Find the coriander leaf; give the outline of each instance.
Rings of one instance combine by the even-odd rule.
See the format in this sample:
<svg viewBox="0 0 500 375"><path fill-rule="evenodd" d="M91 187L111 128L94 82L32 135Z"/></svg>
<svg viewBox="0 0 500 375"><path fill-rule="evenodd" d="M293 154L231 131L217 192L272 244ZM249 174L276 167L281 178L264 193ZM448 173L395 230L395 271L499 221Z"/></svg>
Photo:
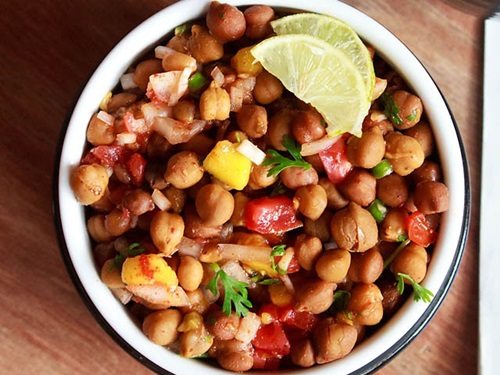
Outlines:
<svg viewBox="0 0 500 375"><path fill-rule="evenodd" d="M384 262L383 269L386 269L393 261L396 257L410 242L410 241L411 240L407 239L400 243L400 244L390 255Z"/></svg>
<svg viewBox="0 0 500 375"><path fill-rule="evenodd" d="M301 146L299 146L297 142L291 137L289 135L285 135L282 140L282 145L287 149L290 154L294 159L295 160L303 160L303 159L300 153L301 151Z"/></svg>
<svg viewBox="0 0 500 375"><path fill-rule="evenodd" d="M417 112L415 109L407 116L406 117L407 120L410 121L410 122L415 120L417 116Z"/></svg>
<svg viewBox="0 0 500 375"><path fill-rule="evenodd" d="M406 274L402 273L397 273L397 279L396 286L398 293L402 295L404 292L405 282L403 281L407 280L409 281L413 289L414 294L413 298L415 302L422 301L426 303L430 302L434 296L433 292L417 283L412 277Z"/></svg>
<svg viewBox="0 0 500 375"><path fill-rule="evenodd" d="M120 268L127 257L133 257L141 254L145 252L145 249L141 247L139 243L131 243L123 253L120 253L116 255L113 261L116 268Z"/></svg>
<svg viewBox="0 0 500 375"><path fill-rule="evenodd" d="M286 270L283 270L276 265L274 257L277 256L283 256L285 253L286 245L283 244L279 245L273 246L270 256L271 264L271 268L275 271L276 271L281 275L282 275L286 274Z"/></svg>
<svg viewBox="0 0 500 375"><path fill-rule="evenodd" d="M269 278L257 282L257 284L262 285L274 285L280 283L280 280L278 279L273 278Z"/></svg>
<svg viewBox="0 0 500 375"><path fill-rule="evenodd" d="M402 234L400 234L397 238L397 242L401 243L406 241L408 239L406 235Z"/></svg>
<svg viewBox="0 0 500 375"><path fill-rule="evenodd" d="M388 93L384 93L381 97L382 102L384 106L384 111L385 115L389 118L392 123L396 125L401 125L403 124L403 120L401 118L399 114L399 108L395 102L392 95Z"/></svg>
<svg viewBox="0 0 500 375"><path fill-rule="evenodd" d="M266 159L262 163L263 166L273 166L268 170L267 176L275 176L282 172L285 169L291 167L298 167L303 168L307 170L311 167L311 164L307 163L302 157L300 153L300 146L289 136L284 136L282 143L292 157L293 159L288 158L277 151L272 149L267 151L267 155Z"/></svg>

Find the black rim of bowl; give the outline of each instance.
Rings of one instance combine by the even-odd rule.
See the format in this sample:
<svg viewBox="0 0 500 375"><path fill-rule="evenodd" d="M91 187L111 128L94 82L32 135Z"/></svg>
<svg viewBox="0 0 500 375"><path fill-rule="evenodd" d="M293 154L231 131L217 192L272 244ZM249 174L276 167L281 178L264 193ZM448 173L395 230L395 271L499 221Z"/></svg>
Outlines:
<svg viewBox="0 0 500 375"><path fill-rule="evenodd" d="M471 196L468 166L466 155L462 139L454 117L444 96L430 73L414 53L396 36L386 28L382 26L404 45L424 68L434 84L447 108L449 114L452 120L462 159L462 164L464 176L464 207L460 237L455 252L454 258L443 283L425 311L419 319L396 343L375 359L350 374L351 375L363 375L372 373L386 364L409 344L427 325L433 317L442 303L450 288L459 268L464 251L469 228ZM60 215L59 192L59 182L60 158L68 126L74 110L74 104L71 111L66 118L61 129L56 151L54 171L52 182L53 208L56 233L62 257L69 275L81 298L103 330L131 356L150 369L159 374L172 374L143 355L135 349L115 331L98 310L89 296L80 280L72 263L63 233ZM89 77L76 97L75 105L88 82Z"/></svg>

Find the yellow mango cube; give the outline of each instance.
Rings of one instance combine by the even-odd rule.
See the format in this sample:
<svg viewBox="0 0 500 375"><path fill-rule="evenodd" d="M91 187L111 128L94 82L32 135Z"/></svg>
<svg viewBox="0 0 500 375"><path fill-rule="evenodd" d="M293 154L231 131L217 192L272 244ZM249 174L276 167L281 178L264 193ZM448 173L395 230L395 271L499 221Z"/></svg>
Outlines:
<svg viewBox="0 0 500 375"><path fill-rule="evenodd" d="M135 257L130 257L125 260L122 267L121 277L124 284L129 285L146 285L159 284L176 287L178 284L177 274L172 270L165 260L161 256L154 254L143 254Z"/></svg>

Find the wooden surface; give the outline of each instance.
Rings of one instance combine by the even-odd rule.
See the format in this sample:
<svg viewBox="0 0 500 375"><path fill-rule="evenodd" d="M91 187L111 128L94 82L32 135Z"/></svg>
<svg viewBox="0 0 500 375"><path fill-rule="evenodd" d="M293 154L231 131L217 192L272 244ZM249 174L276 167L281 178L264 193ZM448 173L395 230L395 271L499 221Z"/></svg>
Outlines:
<svg viewBox="0 0 500 375"><path fill-rule="evenodd" d="M137 24L170 2L159 0L76 0L69 2L62 0L0 1L0 127L0 172L0 374L146 374L150 373L112 341L94 320L79 297L66 272L60 255L53 227L51 200L51 181L56 145L60 130L76 96L89 75L114 44ZM464 13L439 0L347 0L352 4L384 24L412 49L428 69L447 98L462 133L470 162L473 199L472 224L465 256L456 279L448 296L436 316L420 336L388 365L378 372L383 375L410 374L475 374L477 364L477 287L478 205L481 127L482 21L480 17Z"/></svg>

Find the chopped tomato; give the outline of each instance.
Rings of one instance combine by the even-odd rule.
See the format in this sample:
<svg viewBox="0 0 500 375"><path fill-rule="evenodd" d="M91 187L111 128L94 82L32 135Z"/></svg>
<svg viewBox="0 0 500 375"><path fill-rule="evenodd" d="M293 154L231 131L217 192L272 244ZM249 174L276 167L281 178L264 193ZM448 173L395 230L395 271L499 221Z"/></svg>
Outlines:
<svg viewBox="0 0 500 375"><path fill-rule="evenodd" d="M81 163L86 164L98 163L106 167L114 167L115 164L120 163L124 163L128 158L130 151L123 146L115 145L103 145L92 148L82 160Z"/></svg>
<svg viewBox="0 0 500 375"><path fill-rule="evenodd" d="M129 158L126 163L127 169L134 184L139 185L143 183L144 177L144 173L146 166L146 161L142 155L138 153L134 153Z"/></svg>
<svg viewBox="0 0 500 375"><path fill-rule="evenodd" d="M346 154L346 136L344 136L337 141L330 148L320 152L319 156L322 162L328 177L330 181L336 184L341 182L345 179L347 175L352 169L352 165L348 160Z"/></svg>
<svg viewBox="0 0 500 375"><path fill-rule="evenodd" d="M261 325L257 332L256 337L252 341L253 346L275 356L283 356L289 354L290 348L290 344L286 336L282 326L279 322L276 321L266 325Z"/></svg>
<svg viewBox="0 0 500 375"><path fill-rule="evenodd" d="M295 210L291 199L285 196L276 196L274 197L265 197L252 200L246 204L244 216L245 220L245 224L247 228L256 232L264 234L273 233L273 234L286 232L300 227L303 224L297 219Z"/></svg>
<svg viewBox="0 0 500 375"><path fill-rule="evenodd" d="M287 269L287 272L288 274L298 272L301 268L299 264L296 256L294 255L291 260Z"/></svg>
<svg viewBox="0 0 500 375"><path fill-rule="evenodd" d="M273 304L266 304L259 309L259 314L267 313L271 317L273 322L277 322L281 323L285 326L297 328L304 331L311 331L318 321L317 316L309 312L301 312L294 310L292 306L279 307Z"/></svg>
<svg viewBox="0 0 500 375"><path fill-rule="evenodd" d="M254 358L253 368L258 369L275 370L279 368L280 364L280 358L274 355L263 350L258 349L254 349L253 360Z"/></svg>
<svg viewBox="0 0 500 375"><path fill-rule="evenodd" d="M408 238L413 242L421 246L426 247L435 242L436 238L436 232L433 230L431 225L425 216L425 215L420 212L416 211L410 215L407 219L408 234Z"/></svg>

